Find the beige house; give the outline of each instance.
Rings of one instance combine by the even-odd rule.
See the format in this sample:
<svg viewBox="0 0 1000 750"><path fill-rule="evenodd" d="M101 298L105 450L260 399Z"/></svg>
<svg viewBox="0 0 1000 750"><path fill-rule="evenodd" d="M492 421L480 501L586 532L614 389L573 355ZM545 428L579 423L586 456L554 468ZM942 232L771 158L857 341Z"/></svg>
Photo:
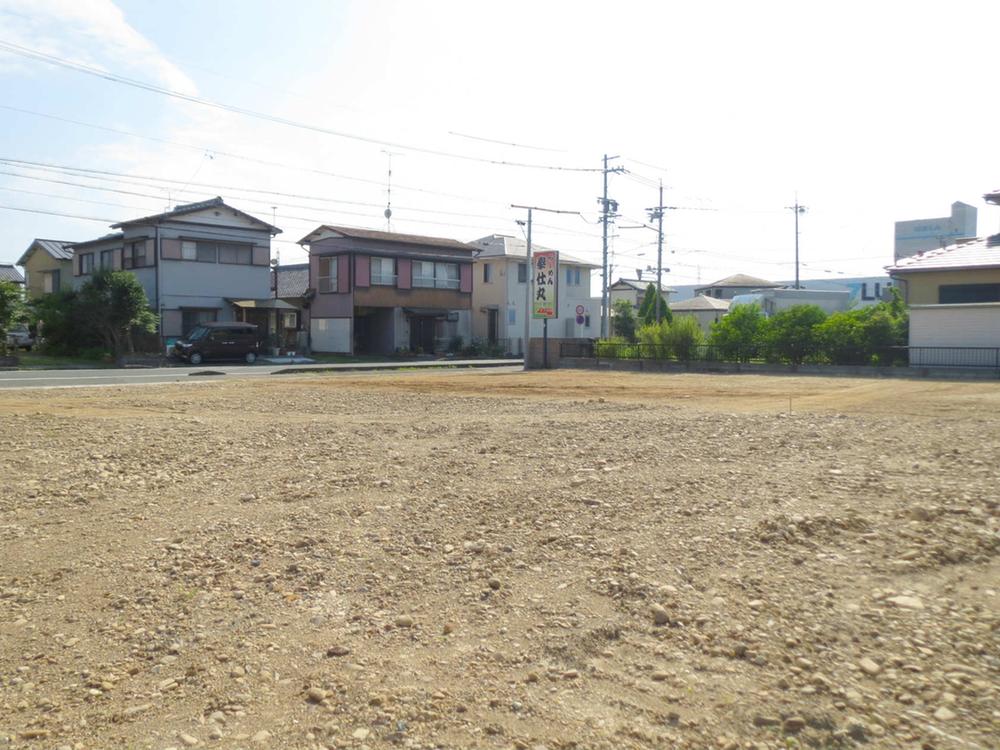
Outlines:
<svg viewBox="0 0 1000 750"><path fill-rule="evenodd" d="M699 295L691 299L670 303L668 306L675 319L681 316L695 317L705 334L710 333L712 325L723 318L730 308L730 300L719 299L703 295Z"/></svg>
<svg viewBox="0 0 1000 750"><path fill-rule="evenodd" d="M523 353L523 347L526 295L526 282L528 278L527 249L525 240L510 235L494 234L468 243L477 250L474 260L474 279L472 303L472 336L476 339L501 346L511 353ZM600 299L591 296L591 276L597 265L560 251L559 268L558 317L549 321L548 335L553 338L591 338L600 334ZM532 319L530 323L530 338L540 338L543 334L543 320ZM550 249L533 244L533 252Z"/></svg>
<svg viewBox="0 0 1000 750"><path fill-rule="evenodd" d="M911 365L994 365L1000 353L1000 234L919 253L899 260L887 269L901 291L910 308L909 340ZM1000 205L1000 192L985 195L987 202Z"/></svg>
<svg viewBox="0 0 1000 750"><path fill-rule="evenodd" d="M44 294L51 293L70 286L73 274L73 254L70 242L44 239L35 239L16 263L24 269L26 294L30 298L36 298Z"/></svg>

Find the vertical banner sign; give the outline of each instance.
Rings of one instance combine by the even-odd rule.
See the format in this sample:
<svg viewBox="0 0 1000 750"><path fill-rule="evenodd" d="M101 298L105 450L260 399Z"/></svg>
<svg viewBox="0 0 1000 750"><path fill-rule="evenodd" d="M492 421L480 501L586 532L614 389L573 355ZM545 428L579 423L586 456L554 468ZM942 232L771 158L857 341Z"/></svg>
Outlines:
<svg viewBox="0 0 1000 750"><path fill-rule="evenodd" d="M541 251L532 254L533 301L532 306L532 317L538 319L557 318L559 273L558 272L558 251Z"/></svg>

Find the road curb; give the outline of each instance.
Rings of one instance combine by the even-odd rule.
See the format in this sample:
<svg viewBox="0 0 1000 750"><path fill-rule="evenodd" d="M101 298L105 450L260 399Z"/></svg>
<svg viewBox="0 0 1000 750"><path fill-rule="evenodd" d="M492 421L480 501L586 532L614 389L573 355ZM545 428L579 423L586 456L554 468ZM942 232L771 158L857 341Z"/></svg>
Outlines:
<svg viewBox="0 0 1000 750"><path fill-rule="evenodd" d="M474 363L465 362L460 364L447 362L420 364L410 363L386 366L375 366L363 364L346 364L332 365L328 367L318 367L312 366L287 368L270 373L270 375L287 375L305 373L356 372L366 372L410 370L457 369L482 369L517 366L522 364L521 360L509 361Z"/></svg>

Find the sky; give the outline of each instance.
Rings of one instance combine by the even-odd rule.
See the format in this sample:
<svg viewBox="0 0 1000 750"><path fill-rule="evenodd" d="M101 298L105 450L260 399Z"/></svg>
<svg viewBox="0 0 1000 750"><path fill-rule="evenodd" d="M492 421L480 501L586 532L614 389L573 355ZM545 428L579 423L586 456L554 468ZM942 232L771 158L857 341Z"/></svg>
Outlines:
<svg viewBox="0 0 1000 750"><path fill-rule="evenodd" d="M110 232L109 224L216 196L283 229L271 249L283 264L305 260L299 241L320 223L386 229L383 211L391 197L393 231L470 240L495 233L523 236L524 204L573 213L534 213L533 242L601 264L602 155L615 155L608 188L621 213L611 228L611 281L656 265L656 231L640 227L664 186L666 284L706 283L739 272L779 281L794 278L794 202L802 203L799 239L802 279L881 275L892 259L894 221L947 215L956 199L978 207L980 235L1000 229L1000 209L984 204L982 194L1000 187L995 37L1000 27L1000 2L723 2L536 2L265 0L173 0L0 0L0 262L14 262L36 237L80 241ZM67 68L67 63L114 75L117 81ZM122 78L162 90L157 92L119 82Z"/></svg>

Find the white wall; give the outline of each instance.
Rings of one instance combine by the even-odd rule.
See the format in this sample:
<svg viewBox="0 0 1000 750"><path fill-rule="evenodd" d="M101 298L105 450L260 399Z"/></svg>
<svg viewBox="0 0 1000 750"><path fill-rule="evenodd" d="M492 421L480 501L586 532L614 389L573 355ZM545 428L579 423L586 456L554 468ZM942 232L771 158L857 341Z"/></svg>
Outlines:
<svg viewBox="0 0 1000 750"><path fill-rule="evenodd" d="M548 334L552 338L598 337L600 330L600 300L591 297L591 279L594 269L560 262L558 297L558 318L549 320ZM520 343L524 333L524 320L526 284L517 282L517 268L518 258L507 259L506 275L506 307L500 308L500 337L510 339L512 351L521 351ZM580 267L580 285L566 284L566 266ZM544 322L540 319L531 319L530 334L532 338L543 336ZM584 316L590 315L590 326L576 324L576 308L579 304L585 308ZM511 310L515 321L510 324Z"/></svg>
<svg viewBox="0 0 1000 750"><path fill-rule="evenodd" d="M311 346L314 351L332 353L351 353L351 320L347 318L315 318L310 321L311 331Z"/></svg>
<svg viewBox="0 0 1000 750"><path fill-rule="evenodd" d="M911 305L909 336L911 366L955 366L1000 367L1000 303L982 303L954 305ZM922 349L918 347L966 347L983 349Z"/></svg>

